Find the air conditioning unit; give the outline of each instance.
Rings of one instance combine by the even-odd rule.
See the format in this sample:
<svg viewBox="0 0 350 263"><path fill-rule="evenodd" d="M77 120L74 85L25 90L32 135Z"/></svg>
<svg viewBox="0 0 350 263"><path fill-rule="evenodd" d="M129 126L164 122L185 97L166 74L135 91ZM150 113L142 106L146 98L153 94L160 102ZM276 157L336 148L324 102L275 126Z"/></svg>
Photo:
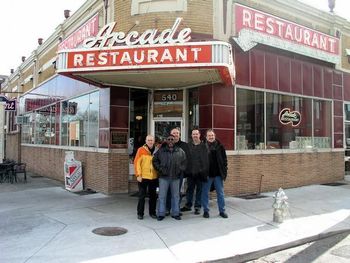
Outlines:
<svg viewBox="0 0 350 263"><path fill-rule="evenodd" d="M29 122L29 116L16 116L16 124L28 124Z"/></svg>

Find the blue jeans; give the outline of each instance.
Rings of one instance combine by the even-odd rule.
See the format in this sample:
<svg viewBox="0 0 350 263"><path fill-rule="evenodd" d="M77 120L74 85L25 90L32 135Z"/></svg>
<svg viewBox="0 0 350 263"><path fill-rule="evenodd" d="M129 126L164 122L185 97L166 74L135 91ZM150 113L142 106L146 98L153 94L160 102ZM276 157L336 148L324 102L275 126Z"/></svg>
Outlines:
<svg viewBox="0 0 350 263"><path fill-rule="evenodd" d="M186 200L186 202L185 207L191 208L193 203L193 199L194 193L195 191L195 200L194 207L200 209L201 207L201 199L202 187L202 183L199 178L196 178L188 177L187 180Z"/></svg>
<svg viewBox="0 0 350 263"><path fill-rule="evenodd" d="M179 214L179 199L180 201L179 192L179 183L180 179L159 178L159 199L158 212L158 216L165 216L166 208L167 193L170 187L171 195L171 212L172 216L178 216Z"/></svg>
<svg viewBox="0 0 350 263"><path fill-rule="evenodd" d="M204 212L209 212L209 196L210 186L214 183L215 188L217 196L217 202L219 210L220 213L225 212L225 203L223 185L223 179L219 176L215 176L217 177L209 177L207 182L203 182L202 185L202 197L201 199Z"/></svg>
<svg viewBox="0 0 350 263"><path fill-rule="evenodd" d="M166 211L170 212L171 210L171 193L170 188L167 193L166 210ZM182 200L182 196L180 192L183 181L183 177L181 174L179 181L179 207L180 205Z"/></svg>

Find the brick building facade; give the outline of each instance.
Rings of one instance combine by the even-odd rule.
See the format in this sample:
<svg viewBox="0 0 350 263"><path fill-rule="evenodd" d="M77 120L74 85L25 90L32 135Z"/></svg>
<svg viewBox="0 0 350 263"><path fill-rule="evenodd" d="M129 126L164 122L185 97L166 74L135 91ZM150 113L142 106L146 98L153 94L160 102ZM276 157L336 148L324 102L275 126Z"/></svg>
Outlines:
<svg viewBox="0 0 350 263"><path fill-rule="evenodd" d="M236 195L273 190L317 183L328 183L344 178L344 154L348 135L347 103L350 99L350 66L346 52L350 39L350 24L345 19L312 8L296 1L245 1L211 1L193 0L151 1L135 0L129 1L109 0L107 9L103 1L88 0L79 10L65 21L9 78L6 89L26 92L21 97L17 114L27 118L21 129L21 160L26 162L30 171L64 182L63 164L66 151L74 151L76 159L82 162L85 188L105 193L128 192L135 188L131 164L134 150L147 134L154 134L161 138L170 127L179 126L182 131L182 139L188 141L191 128L198 126L202 132L212 127L226 148L229 162L229 174L224 186L227 195ZM98 42L91 48L82 40L97 36L88 34L98 28L101 37L109 30L108 25L115 22L112 34L119 32L119 40L131 33L130 40L135 41L136 31L139 35L153 29L160 33L176 27L172 40L183 30L184 36L189 29L191 39L174 44L170 42L152 44L145 33L144 44L129 45L125 43L103 47ZM15 142L19 138L18 131L14 130L7 133L7 156L16 159ZM74 45L68 50L58 48L64 40ZM287 108L289 121L282 122ZM149 54L147 62L136 64ZM118 54L123 54L117 66ZM194 58L186 57L192 51ZM248 31L248 39L242 39Z"/></svg>

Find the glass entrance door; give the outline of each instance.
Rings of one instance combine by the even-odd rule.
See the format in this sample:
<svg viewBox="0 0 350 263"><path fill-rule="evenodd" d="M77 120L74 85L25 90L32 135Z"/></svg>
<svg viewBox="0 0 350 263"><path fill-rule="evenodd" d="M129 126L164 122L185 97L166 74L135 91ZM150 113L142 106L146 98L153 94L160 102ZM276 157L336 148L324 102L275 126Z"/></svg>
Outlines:
<svg viewBox="0 0 350 263"><path fill-rule="evenodd" d="M153 134L162 142L165 140L167 135L171 133L170 132L172 129L177 127L180 128L181 133L181 137L183 136L183 131L182 133L183 125L182 118L160 118L158 119L154 119L153 122ZM180 139L184 140L183 139L183 138Z"/></svg>

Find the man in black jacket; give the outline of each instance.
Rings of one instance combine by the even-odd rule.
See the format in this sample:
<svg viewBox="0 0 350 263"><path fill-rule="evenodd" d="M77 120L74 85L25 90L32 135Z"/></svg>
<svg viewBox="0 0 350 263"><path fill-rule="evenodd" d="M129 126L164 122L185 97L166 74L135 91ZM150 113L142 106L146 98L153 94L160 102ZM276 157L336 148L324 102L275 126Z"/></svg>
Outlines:
<svg viewBox="0 0 350 263"><path fill-rule="evenodd" d="M223 218L229 217L225 211L225 207L224 190L223 183L227 176L227 159L226 152L224 147L216 138L215 134L213 130L209 129L206 133L206 142L209 152L209 175L206 182L203 183L202 188L202 203L204 212L203 215L204 218L209 218L209 193L211 185L214 183L215 188L217 196L217 202L219 210L219 215Z"/></svg>
<svg viewBox="0 0 350 263"><path fill-rule="evenodd" d="M167 193L170 187L171 195L171 209L172 217L177 220L181 220L179 213L179 199L180 201L179 192L180 178L186 168L186 156L183 150L175 145L174 140L174 136L169 135L166 140L166 145L163 145L155 154L153 160L153 167L157 170L159 177L159 194L158 217L159 222L164 219L166 211L166 205Z"/></svg>
<svg viewBox="0 0 350 263"><path fill-rule="evenodd" d="M183 178L187 178L190 173L190 165L189 165L191 162L190 157L189 147L187 143L181 140L180 135L181 137L180 128L177 127L172 129L170 133L174 138L174 145L180 148L184 151L186 155L187 163L186 168L184 172L180 177L179 186L179 193L180 197L179 204L181 203L182 198L180 190L183 183ZM168 193L166 206L167 210L166 214L170 214L171 206L171 196L169 191Z"/></svg>
<svg viewBox="0 0 350 263"><path fill-rule="evenodd" d="M186 202L185 206L181 208L181 211L191 211L193 202L193 196L195 191L195 199L194 206L195 210L194 214L200 214L201 204L202 182L203 180L207 180L209 164L208 155L208 151L205 143L200 140L200 131L197 129L193 129L191 134L192 142L188 143L189 149L190 162L188 165L190 168L190 173L187 178Z"/></svg>

